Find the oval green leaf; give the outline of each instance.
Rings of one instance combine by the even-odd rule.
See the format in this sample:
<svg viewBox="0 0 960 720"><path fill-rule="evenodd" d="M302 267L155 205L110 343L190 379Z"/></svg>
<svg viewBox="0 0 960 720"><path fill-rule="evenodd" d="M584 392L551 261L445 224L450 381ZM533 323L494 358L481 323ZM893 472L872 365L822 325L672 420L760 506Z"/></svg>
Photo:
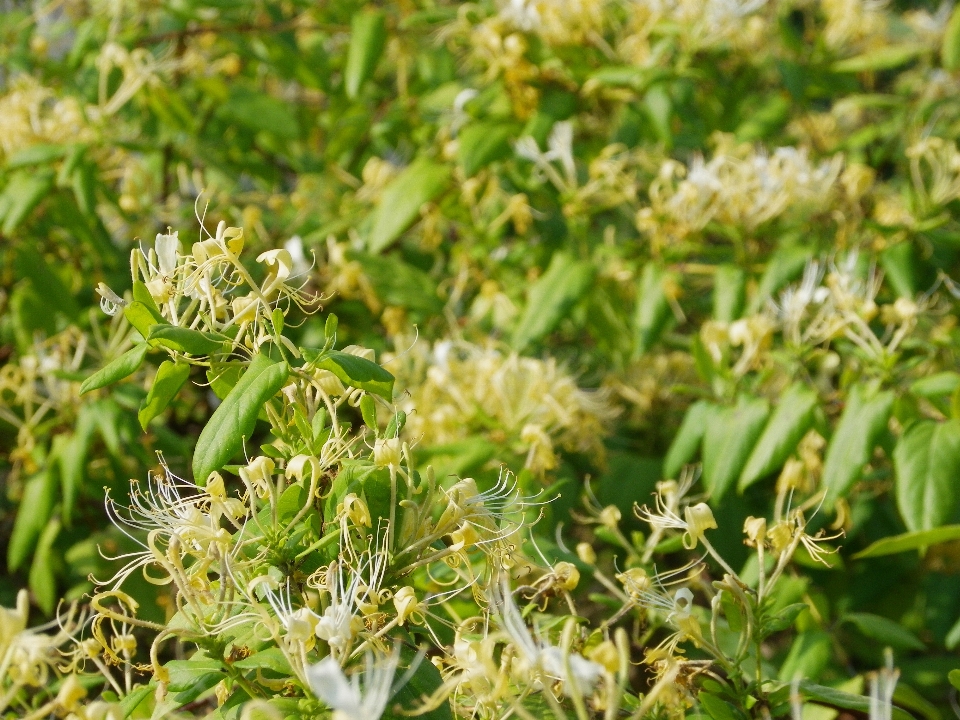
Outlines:
<svg viewBox="0 0 960 720"><path fill-rule="evenodd" d="M309 362L314 362L317 368L329 370L345 384L379 395L390 401L393 394L394 376L376 363L361 357L338 351L332 351L319 355L317 351L303 350L304 357ZM311 353L317 359L311 361Z"/></svg>
<svg viewBox="0 0 960 720"><path fill-rule="evenodd" d="M252 435L258 415L264 406L284 385L289 373L289 367L286 362L277 362L262 354L257 354L237 383L213 414L199 436L193 460L194 478L198 485L204 486L209 473L220 469L242 449L244 440Z"/></svg>
<svg viewBox="0 0 960 720"><path fill-rule="evenodd" d="M896 474L896 493L898 508L908 528L913 531L932 529L956 520L960 503L960 485L957 481L960 476L960 421L954 420L939 422L929 420L917 423L908 429L897 444L893 454L894 466Z"/></svg>

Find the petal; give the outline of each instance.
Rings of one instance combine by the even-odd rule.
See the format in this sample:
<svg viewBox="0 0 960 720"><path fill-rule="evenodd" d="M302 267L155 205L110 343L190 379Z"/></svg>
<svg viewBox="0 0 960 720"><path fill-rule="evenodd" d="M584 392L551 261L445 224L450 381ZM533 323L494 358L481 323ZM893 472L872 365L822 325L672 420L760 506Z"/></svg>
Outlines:
<svg viewBox="0 0 960 720"><path fill-rule="evenodd" d="M343 712L351 716L360 717L362 699L358 688L349 682L339 665L332 657L328 656L316 664L309 666L306 671L307 679L314 694L332 708Z"/></svg>

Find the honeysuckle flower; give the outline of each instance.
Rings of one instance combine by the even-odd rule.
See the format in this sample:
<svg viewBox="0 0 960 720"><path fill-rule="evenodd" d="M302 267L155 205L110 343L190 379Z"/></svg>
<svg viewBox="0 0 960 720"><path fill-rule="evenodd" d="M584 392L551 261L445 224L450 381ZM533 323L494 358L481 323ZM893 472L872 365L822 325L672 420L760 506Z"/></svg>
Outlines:
<svg viewBox="0 0 960 720"><path fill-rule="evenodd" d="M337 661L331 655L306 669L306 675L311 691L332 709L334 720L380 720L393 694L393 681L399 661L399 649L390 655L377 657L370 651L365 654L363 673L357 673L348 679Z"/></svg>
<svg viewBox="0 0 960 720"><path fill-rule="evenodd" d="M261 293L266 299L273 299L279 294L280 288L293 273L293 259L290 252L285 249L274 249L262 253L257 257L257 261L266 264L266 276L262 284Z"/></svg>
<svg viewBox="0 0 960 720"><path fill-rule="evenodd" d="M499 578L491 582L491 605L499 620L501 626L526 664L532 669L541 671L550 677L562 681L565 686L564 690L566 694L576 693L581 696L591 692L599 679L603 674L603 667L575 652L569 652L533 637L528 629L514 600L506 578Z"/></svg>
<svg viewBox="0 0 960 720"><path fill-rule="evenodd" d="M372 527L372 520L367 505L361 498L354 493L347 493L337 511L345 517L356 527Z"/></svg>
<svg viewBox="0 0 960 720"><path fill-rule="evenodd" d="M254 490L261 499L266 497L271 493L273 482L273 475L276 465L273 459L263 456L258 456L245 466L239 468L239 473L244 483Z"/></svg>
<svg viewBox="0 0 960 720"><path fill-rule="evenodd" d="M409 620L415 624L422 625L425 620L424 615L425 605L418 600L414 587L408 586L404 586L397 591L393 597L393 601L397 614L398 623L401 627Z"/></svg>

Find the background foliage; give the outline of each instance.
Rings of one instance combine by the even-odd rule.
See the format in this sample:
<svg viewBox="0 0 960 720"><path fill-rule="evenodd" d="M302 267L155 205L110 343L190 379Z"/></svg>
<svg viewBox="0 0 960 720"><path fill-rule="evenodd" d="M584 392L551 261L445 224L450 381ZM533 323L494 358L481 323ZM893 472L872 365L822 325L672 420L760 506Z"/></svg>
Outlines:
<svg viewBox="0 0 960 720"><path fill-rule="evenodd" d="M895 650L903 707L931 720L949 711L947 678L960 642L960 402L954 277L958 277L960 173L960 16L948 7L833 0L506 3L184 2L14 4L0 16L2 91L0 98L0 477L0 521L7 568L0 604L11 606L21 585L48 618L61 598L79 599L113 571L96 547L116 554L129 542L105 521L105 492L117 499L162 456L177 475L190 479L198 436L223 395L199 372L164 396L153 355L121 384L79 395L81 381L134 346L128 317L101 313L98 283L130 297L129 252L172 227L186 245L199 223L243 227L249 253L286 247L308 292L324 292L323 314L287 317L285 334L298 346L323 346L326 313L339 316L338 344L369 347L396 378L395 402L409 417L402 435L439 478L471 476L491 484L503 465L516 472L523 492L555 496L535 530L545 554L579 563L582 595L603 592L586 563L561 546L589 542L607 572L650 532L631 509L693 462L703 469L691 493L709 502L719 527L713 544L733 569L757 576L757 559L740 532L745 522L802 493L812 528L844 533L823 565L801 551L777 602L807 606L763 651L773 676L839 686L882 664L883 647ZM129 591L157 621L170 610L167 596L134 575ZM660 567L681 567L691 556L676 539L655 548ZM582 520L585 488L618 514ZM254 446L275 440L262 422Z"/></svg>

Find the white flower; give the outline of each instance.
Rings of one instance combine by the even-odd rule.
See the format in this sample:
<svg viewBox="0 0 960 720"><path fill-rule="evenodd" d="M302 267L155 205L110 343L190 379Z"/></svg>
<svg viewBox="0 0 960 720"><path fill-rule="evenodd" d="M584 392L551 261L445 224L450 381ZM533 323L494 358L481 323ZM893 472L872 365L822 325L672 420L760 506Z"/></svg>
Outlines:
<svg viewBox="0 0 960 720"><path fill-rule="evenodd" d="M597 663L587 659L574 652L568 652L533 637L524 622L521 614L514 600L507 582L505 578L491 583L491 601L499 617L501 626L511 640L525 662L531 667L541 669L546 675L562 681L564 685L564 692L569 695L573 692L580 695L591 692L599 679L603 674L603 667Z"/></svg>
<svg viewBox="0 0 960 720"><path fill-rule="evenodd" d="M330 656L307 668L307 679L313 693L334 710L333 720L380 720L393 693L392 683L399 661L399 653L396 649L392 654L375 660L373 653L366 653L364 672L348 679L337 661Z"/></svg>
<svg viewBox="0 0 960 720"><path fill-rule="evenodd" d="M177 259L179 247L178 231L171 234L157 234L155 242L155 250L159 266L160 273L165 276L169 276L173 273L177 266Z"/></svg>

